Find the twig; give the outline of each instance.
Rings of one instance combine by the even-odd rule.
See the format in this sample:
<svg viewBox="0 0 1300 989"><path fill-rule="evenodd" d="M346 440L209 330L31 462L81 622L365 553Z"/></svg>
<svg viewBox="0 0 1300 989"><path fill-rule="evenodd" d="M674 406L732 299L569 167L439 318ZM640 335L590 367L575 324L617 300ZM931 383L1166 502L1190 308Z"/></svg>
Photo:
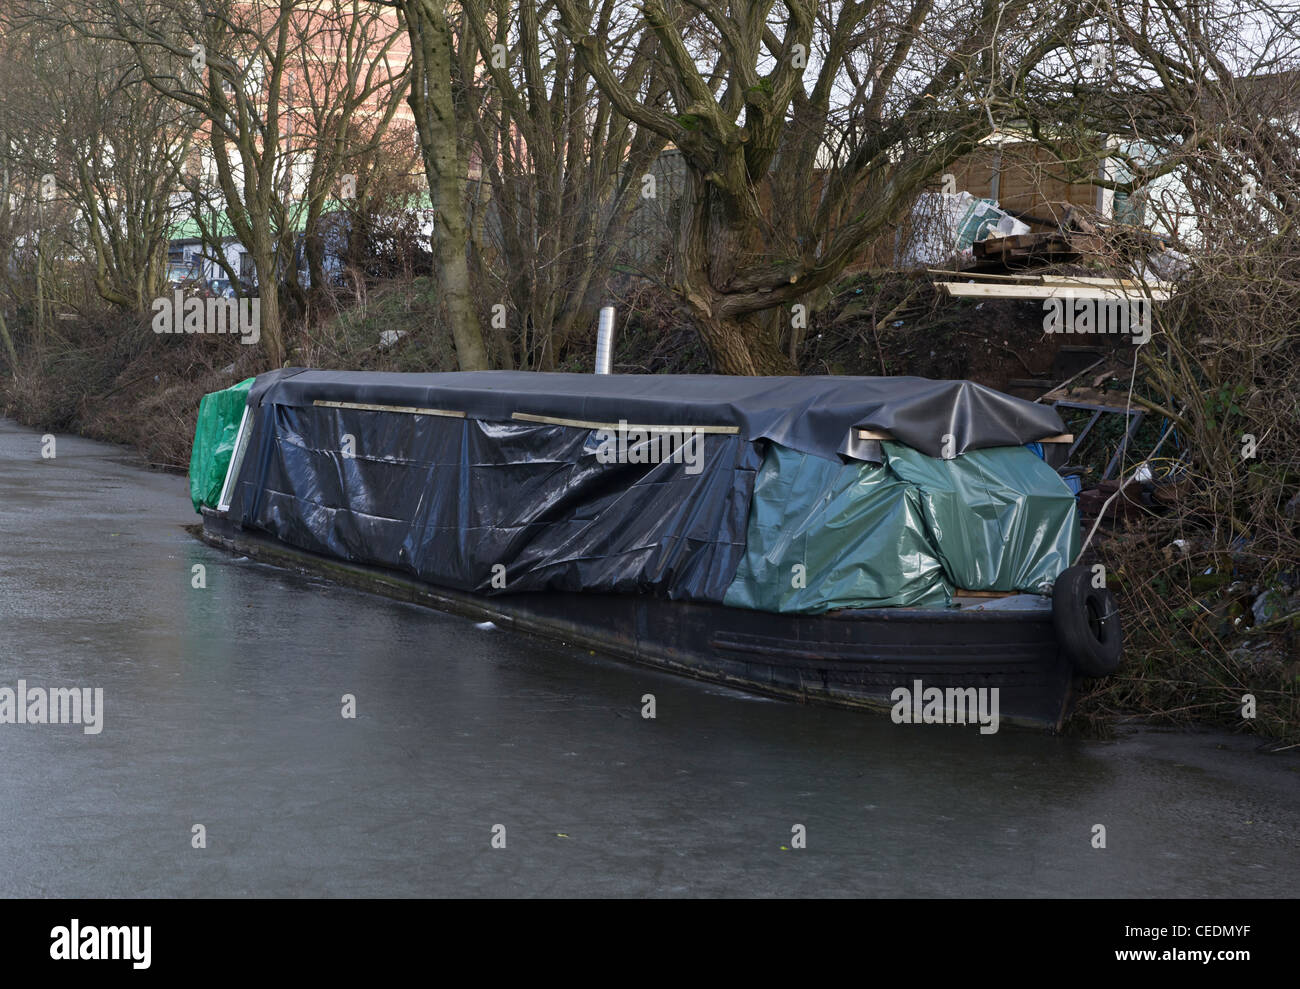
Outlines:
<svg viewBox="0 0 1300 989"><path fill-rule="evenodd" d="M920 287L919 283L914 285L899 303L884 317L873 324L872 329L873 337L877 352L882 376L887 376L885 361L879 338L879 332L903 310L916 294Z"/></svg>
<svg viewBox="0 0 1300 989"><path fill-rule="evenodd" d="M1105 362L1109 357L1103 356L1092 364L1084 368L1040 396L1036 401L1041 402L1047 395L1066 387L1075 380Z"/></svg>

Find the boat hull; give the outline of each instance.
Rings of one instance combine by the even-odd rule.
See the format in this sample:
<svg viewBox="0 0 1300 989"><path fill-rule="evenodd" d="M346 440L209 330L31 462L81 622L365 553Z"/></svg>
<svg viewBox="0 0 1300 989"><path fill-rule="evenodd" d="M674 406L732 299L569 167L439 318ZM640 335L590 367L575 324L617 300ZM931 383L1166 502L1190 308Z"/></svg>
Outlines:
<svg viewBox="0 0 1300 989"><path fill-rule="evenodd" d="M1079 678L1057 643L1049 604L1033 596L948 609L894 608L842 610L821 615L780 614L645 596L571 593L525 593L490 597L436 586L391 570L344 561L299 549L206 508L196 532L208 544L269 564L310 572L360 589L594 650L625 660L710 682L796 701L889 712L896 705L890 694L917 684L942 689L997 688L1000 723L1059 732L1068 717Z"/></svg>

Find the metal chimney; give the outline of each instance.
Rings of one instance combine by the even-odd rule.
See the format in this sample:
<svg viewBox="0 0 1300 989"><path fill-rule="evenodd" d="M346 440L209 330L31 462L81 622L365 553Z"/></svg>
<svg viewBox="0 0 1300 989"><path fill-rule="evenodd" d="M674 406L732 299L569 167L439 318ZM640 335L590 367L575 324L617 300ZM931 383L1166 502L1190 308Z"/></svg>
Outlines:
<svg viewBox="0 0 1300 989"><path fill-rule="evenodd" d="M614 343L614 322L615 310L612 305L601 308L599 315L598 331L595 360L595 374L611 374Z"/></svg>

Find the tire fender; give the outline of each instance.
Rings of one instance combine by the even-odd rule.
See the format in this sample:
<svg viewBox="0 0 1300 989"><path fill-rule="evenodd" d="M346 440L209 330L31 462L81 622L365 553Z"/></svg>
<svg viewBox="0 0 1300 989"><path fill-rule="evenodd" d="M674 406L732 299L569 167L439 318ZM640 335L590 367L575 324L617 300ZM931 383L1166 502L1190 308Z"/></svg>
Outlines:
<svg viewBox="0 0 1300 989"><path fill-rule="evenodd" d="M1053 622L1060 647L1081 675L1088 677L1102 677L1112 674L1118 668L1122 652L1122 632L1116 599L1108 589L1093 587L1091 569L1085 566L1077 565L1068 568L1059 576L1053 587L1052 600Z"/></svg>

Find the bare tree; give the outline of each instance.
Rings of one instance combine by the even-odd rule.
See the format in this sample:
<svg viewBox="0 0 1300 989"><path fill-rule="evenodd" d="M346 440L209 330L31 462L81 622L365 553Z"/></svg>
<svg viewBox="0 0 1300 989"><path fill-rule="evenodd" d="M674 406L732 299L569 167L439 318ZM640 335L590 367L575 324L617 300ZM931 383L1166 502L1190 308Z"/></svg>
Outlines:
<svg viewBox="0 0 1300 989"><path fill-rule="evenodd" d="M196 204L195 216L207 242L221 243L225 223L252 256L261 294L261 337L271 362L278 367L286 358L280 303L281 284L300 297L296 268L297 237L305 222L318 220L322 203L347 162L349 125L363 107L385 103L384 94L399 91L406 69L401 59L395 67L389 61L395 29L387 29L371 3L334 4L327 0L204 0L180 6L151 0L92 0L90 14L78 22L89 36L130 45L143 81L188 111L187 121L204 136L200 167L190 173L187 185ZM372 141L392 117L391 102L370 121L366 142ZM238 281L220 251L215 259ZM317 141L329 142L323 155Z"/></svg>
<svg viewBox="0 0 1300 989"><path fill-rule="evenodd" d="M690 176L677 235L671 286L693 316L718 370L743 374L792 372L794 365L782 344L790 322L788 307L834 280L860 249L908 208L925 184L1009 119L1016 99L1044 59L1068 40L1086 17L1083 5L1070 1L1049 7L1023 0L836 2L829 0L731 0L648 0L640 7L644 30L653 34L662 50L668 98L648 101L616 76L594 13L580 0L556 0L566 30L576 43L585 67L621 114L672 142L684 155Z"/></svg>
<svg viewBox="0 0 1300 989"><path fill-rule="evenodd" d="M405 37L392 13L375 4L350 0L344 2L303 4L293 20L290 59L293 82L290 96L296 139L290 148L288 172L301 174L301 188L294 190L301 221L310 285L317 290L324 288L323 240L319 234L321 216L331 196L346 198L357 191L359 166L387 143L389 129L409 87L410 59L399 42ZM290 274L290 284L300 292L296 268Z"/></svg>
<svg viewBox="0 0 1300 989"><path fill-rule="evenodd" d="M508 365L551 369L576 329L591 323L611 268L625 240L629 216L646 189L644 179L667 140L617 113L575 56L571 42L547 20L555 5L499 0L463 0L464 35L478 44L460 44L459 75L467 94L470 139L490 184L492 210L480 209L479 236L473 240L480 299L508 301L515 333L508 339L497 318L495 347ZM628 23L615 22L616 0L603 0L596 15L621 86L652 99L663 98L656 59L657 40Z"/></svg>
<svg viewBox="0 0 1300 989"><path fill-rule="evenodd" d="M85 242L76 246L91 256L95 289L102 298L116 306L136 312L144 311L161 289L165 274L165 232L173 217L170 196L193 135L175 105L141 83L130 51L125 46L92 40L68 27L67 18L80 5L22 0L13 11L8 40L14 45L7 56L8 68L22 72L23 89L29 96L20 139L11 143L11 153L24 158L52 178L61 197L75 206Z"/></svg>
<svg viewBox="0 0 1300 989"><path fill-rule="evenodd" d="M445 0L386 0L401 13L410 38L413 71L408 100L414 116L435 216L432 242L437 300L449 324L462 371L489 368L489 360L473 297L468 264L468 229L464 197L468 172L464 147L458 141L459 126L453 95L453 70L456 60L456 46Z"/></svg>

